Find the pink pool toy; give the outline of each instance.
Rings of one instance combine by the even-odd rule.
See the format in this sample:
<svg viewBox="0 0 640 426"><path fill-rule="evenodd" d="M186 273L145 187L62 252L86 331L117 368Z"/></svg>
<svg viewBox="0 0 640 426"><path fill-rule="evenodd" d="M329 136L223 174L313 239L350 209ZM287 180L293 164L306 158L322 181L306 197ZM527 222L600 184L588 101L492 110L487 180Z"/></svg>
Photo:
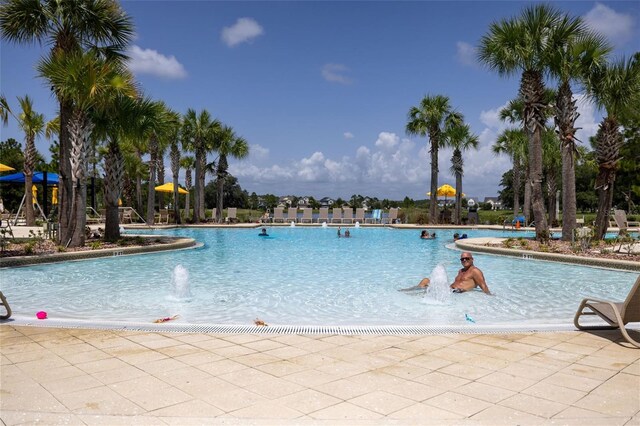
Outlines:
<svg viewBox="0 0 640 426"><path fill-rule="evenodd" d="M47 319L47 313L44 311L40 311L36 313L36 317L41 320Z"/></svg>

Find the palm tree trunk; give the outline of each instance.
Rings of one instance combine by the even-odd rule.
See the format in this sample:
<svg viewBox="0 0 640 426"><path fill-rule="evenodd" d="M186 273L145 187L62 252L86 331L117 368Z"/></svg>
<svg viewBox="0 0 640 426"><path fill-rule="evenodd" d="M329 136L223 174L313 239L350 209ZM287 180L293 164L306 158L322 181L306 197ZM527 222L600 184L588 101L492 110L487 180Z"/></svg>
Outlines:
<svg viewBox="0 0 640 426"><path fill-rule="evenodd" d="M69 126L72 114L72 103L67 101L61 100L60 105L59 163L59 181L58 188L59 186L58 221L59 225L58 240L58 244L63 245L67 243L66 239L69 233L68 230L72 215L72 208L71 201L73 190L73 185L71 177L71 165L70 161L71 153L71 147Z"/></svg>
<svg viewBox="0 0 640 426"><path fill-rule="evenodd" d="M155 135L151 135L149 142L149 150L150 154L149 169L149 180L147 204L146 221L147 225L153 225L155 220L155 196L156 174L158 147L158 143Z"/></svg>
<svg viewBox="0 0 640 426"><path fill-rule="evenodd" d="M514 213L514 217L518 216L520 208L520 193L521 173L520 160L515 154L513 157L513 182L512 182L514 193L513 209Z"/></svg>
<svg viewBox="0 0 640 426"><path fill-rule="evenodd" d="M549 201L548 208L549 223L553 226L557 222L556 211L556 203L557 181L557 177L555 171L549 170L548 169L546 179L547 179L548 201Z"/></svg>
<svg viewBox="0 0 640 426"><path fill-rule="evenodd" d="M120 238L120 230L118 201L121 195L122 185L122 180L124 172L124 160L117 141L110 141L108 147L108 151L104 161L105 175L104 185L105 199L105 233L104 237L105 241L114 242Z"/></svg>
<svg viewBox="0 0 640 426"><path fill-rule="evenodd" d="M188 167L185 171L185 187L188 193L186 194L185 199L185 217L188 217L190 213L191 207L191 202L190 198L192 186L192 169Z"/></svg>
<svg viewBox="0 0 640 426"><path fill-rule="evenodd" d="M556 126L558 129L561 146L562 172L562 241L572 241L573 237L573 233L576 226L576 199L575 176L575 158L576 146L574 137L576 130L574 126L579 115L569 82L565 81L561 85L558 91L556 102Z"/></svg>
<svg viewBox="0 0 640 426"><path fill-rule="evenodd" d="M201 166L200 182L200 186L199 190L200 192L199 196L200 200L199 208L197 213L200 220L205 220L205 188L206 166L207 159L206 156L206 152L204 152L201 158L202 163Z"/></svg>
<svg viewBox="0 0 640 426"><path fill-rule="evenodd" d="M142 185L141 178L140 174L136 172L135 180L136 202L136 210L142 215ZM142 165L142 153L139 151L135 151L138 159L138 163Z"/></svg>
<svg viewBox="0 0 640 426"><path fill-rule="evenodd" d="M545 124L544 103L544 87L541 72L528 70L523 73L521 84L521 95L524 101L524 121L528 131L529 137L529 154L530 180L532 188L532 208L535 222L536 238L539 241L544 241L548 239L549 235L547 222L546 218L542 188L543 172L542 147L542 130Z"/></svg>
<svg viewBox="0 0 640 426"><path fill-rule="evenodd" d="M176 142L171 145L170 157L171 161L172 178L173 184L173 206L174 216L176 224L181 224L180 209L179 199L178 184L180 165L180 151Z"/></svg>
<svg viewBox="0 0 640 426"><path fill-rule="evenodd" d="M228 164L226 156L222 153L218 161L217 170L217 205L216 218L218 222L222 221L223 202L224 192L224 180L226 176Z"/></svg>
<svg viewBox="0 0 640 426"><path fill-rule="evenodd" d="M622 137L618 131L618 123L613 117L606 117L600 125L599 129L596 136L597 143L596 150L596 156L599 170L597 175L595 188L598 192L598 196L599 200L595 226L595 237L598 239L603 239L606 233L608 226L609 213L612 207L613 191L616 173L620 159L620 148L623 142Z"/></svg>
<svg viewBox="0 0 640 426"><path fill-rule="evenodd" d="M437 199L438 177L438 148L439 144L438 135L438 131L430 131L429 134L431 145L430 149L431 159L431 193L429 215L429 222L432 224L438 224L438 210Z"/></svg>
<svg viewBox="0 0 640 426"><path fill-rule="evenodd" d="M156 164L157 164L157 171L156 175L158 185L163 185L165 182L164 152L158 152ZM157 193L158 200L158 204L161 208L165 208L165 198L164 200L165 194L163 193Z"/></svg>
<svg viewBox="0 0 640 426"><path fill-rule="evenodd" d="M200 188L202 180L201 179L201 175L203 172L203 168L202 166L203 162L201 158L202 154L201 149L197 149L195 157L195 188L193 220L194 223L200 223L200 205L203 201L201 197Z"/></svg>
<svg viewBox="0 0 640 426"><path fill-rule="evenodd" d="M461 209L462 187L462 174L458 172L456 174L456 192L455 199L456 197L455 216L455 224L460 226L461 222Z"/></svg>
<svg viewBox="0 0 640 426"><path fill-rule="evenodd" d="M531 222L531 185L529 177L529 168L528 163L525 169L525 178L524 191L523 214L526 219L527 223Z"/></svg>
<svg viewBox="0 0 640 426"><path fill-rule="evenodd" d="M73 190L71 201L73 214L65 237L66 245L70 247L79 247L84 246L86 235L85 236L86 218L86 154L90 143L89 139L93 126L82 111L75 111L70 122L70 140L72 148L72 154L70 160L72 175Z"/></svg>
<svg viewBox="0 0 640 426"><path fill-rule="evenodd" d="M25 142L24 164L24 168L23 172L25 177L25 205L24 203L25 212L26 226L35 226L35 217L33 203L37 200L33 200L32 195L32 180L35 164L36 149L35 148L35 142L34 138L28 135Z"/></svg>

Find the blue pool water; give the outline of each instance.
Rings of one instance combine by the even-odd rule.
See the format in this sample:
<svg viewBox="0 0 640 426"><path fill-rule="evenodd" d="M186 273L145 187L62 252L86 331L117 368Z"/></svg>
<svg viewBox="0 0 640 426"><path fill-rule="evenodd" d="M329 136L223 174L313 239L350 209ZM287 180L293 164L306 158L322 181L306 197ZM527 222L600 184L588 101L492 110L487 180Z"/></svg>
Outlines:
<svg viewBox="0 0 640 426"><path fill-rule="evenodd" d="M205 244L199 249L43 265L1 270L1 289L10 301L15 317L34 318L36 311L45 310L51 318L144 322L177 314L180 322L196 324L252 324L255 317L276 325L464 325L468 315L481 325L532 324L569 324L581 299L586 296L623 300L637 277L634 273L482 254L475 254L475 264L483 270L494 298L477 291L452 296L444 303L438 303L420 293L406 294L397 289L415 285L443 262L450 283L460 267L459 252L451 247L454 230L436 230L437 240L420 240L419 231L384 228L350 228L352 237L337 239L335 228L268 227L270 238L258 237L259 229L178 229L153 232L191 237ZM178 294L171 275L179 264L188 272L186 293ZM467 230L469 237L492 236L519 236L523 233L507 231Z"/></svg>

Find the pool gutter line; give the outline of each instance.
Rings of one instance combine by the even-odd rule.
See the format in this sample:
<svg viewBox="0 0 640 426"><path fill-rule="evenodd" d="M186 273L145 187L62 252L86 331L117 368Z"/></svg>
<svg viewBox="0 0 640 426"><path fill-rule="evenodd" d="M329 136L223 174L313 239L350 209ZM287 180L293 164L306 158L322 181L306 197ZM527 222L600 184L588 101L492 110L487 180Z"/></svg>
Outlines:
<svg viewBox="0 0 640 426"><path fill-rule="evenodd" d="M503 242L507 238L482 237L484 238L471 238L455 241L456 248L463 250L493 254L521 258L525 260L541 260L577 264L583 266L600 267L602 268L640 272L640 263L638 262L619 259L606 259L576 256L557 253L545 253L536 251L497 247L488 245L489 243Z"/></svg>

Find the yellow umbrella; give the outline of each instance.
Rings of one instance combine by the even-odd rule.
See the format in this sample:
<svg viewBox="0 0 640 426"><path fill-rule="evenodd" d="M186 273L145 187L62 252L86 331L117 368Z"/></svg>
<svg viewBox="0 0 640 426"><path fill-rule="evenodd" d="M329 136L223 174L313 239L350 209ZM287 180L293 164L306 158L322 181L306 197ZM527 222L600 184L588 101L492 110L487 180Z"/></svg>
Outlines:
<svg viewBox="0 0 640 426"><path fill-rule="evenodd" d="M12 171L15 170L15 169L11 167L4 164L0 163L0 172Z"/></svg>
<svg viewBox="0 0 640 426"><path fill-rule="evenodd" d="M54 186L52 190L52 202L51 200L52 205L57 205L58 203L58 187L56 186Z"/></svg>
<svg viewBox="0 0 640 426"><path fill-rule="evenodd" d="M172 193L173 193L174 189L174 186L172 182L168 182L160 186L155 187L155 191L161 192ZM188 191L178 186L178 193L181 194L188 194Z"/></svg>
<svg viewBox="0 0 640 426"><path fill-rule="evenodd" d="M448 196L452 197L456 195L456 190L451 185L445 184L438 188L437 192L437 196L444 196L445 198L445 207L446 205L446 201ZM427 196L431 196L431 192L427 192ZM466 194L462 193L462 197Z"/></svg>
<svg viewBox="0 0 640 426"><path fill-rule="evenodd" d="M32 202L33 204L37 204L37 193L38 191L36 185L32 185Z"/></svg>

